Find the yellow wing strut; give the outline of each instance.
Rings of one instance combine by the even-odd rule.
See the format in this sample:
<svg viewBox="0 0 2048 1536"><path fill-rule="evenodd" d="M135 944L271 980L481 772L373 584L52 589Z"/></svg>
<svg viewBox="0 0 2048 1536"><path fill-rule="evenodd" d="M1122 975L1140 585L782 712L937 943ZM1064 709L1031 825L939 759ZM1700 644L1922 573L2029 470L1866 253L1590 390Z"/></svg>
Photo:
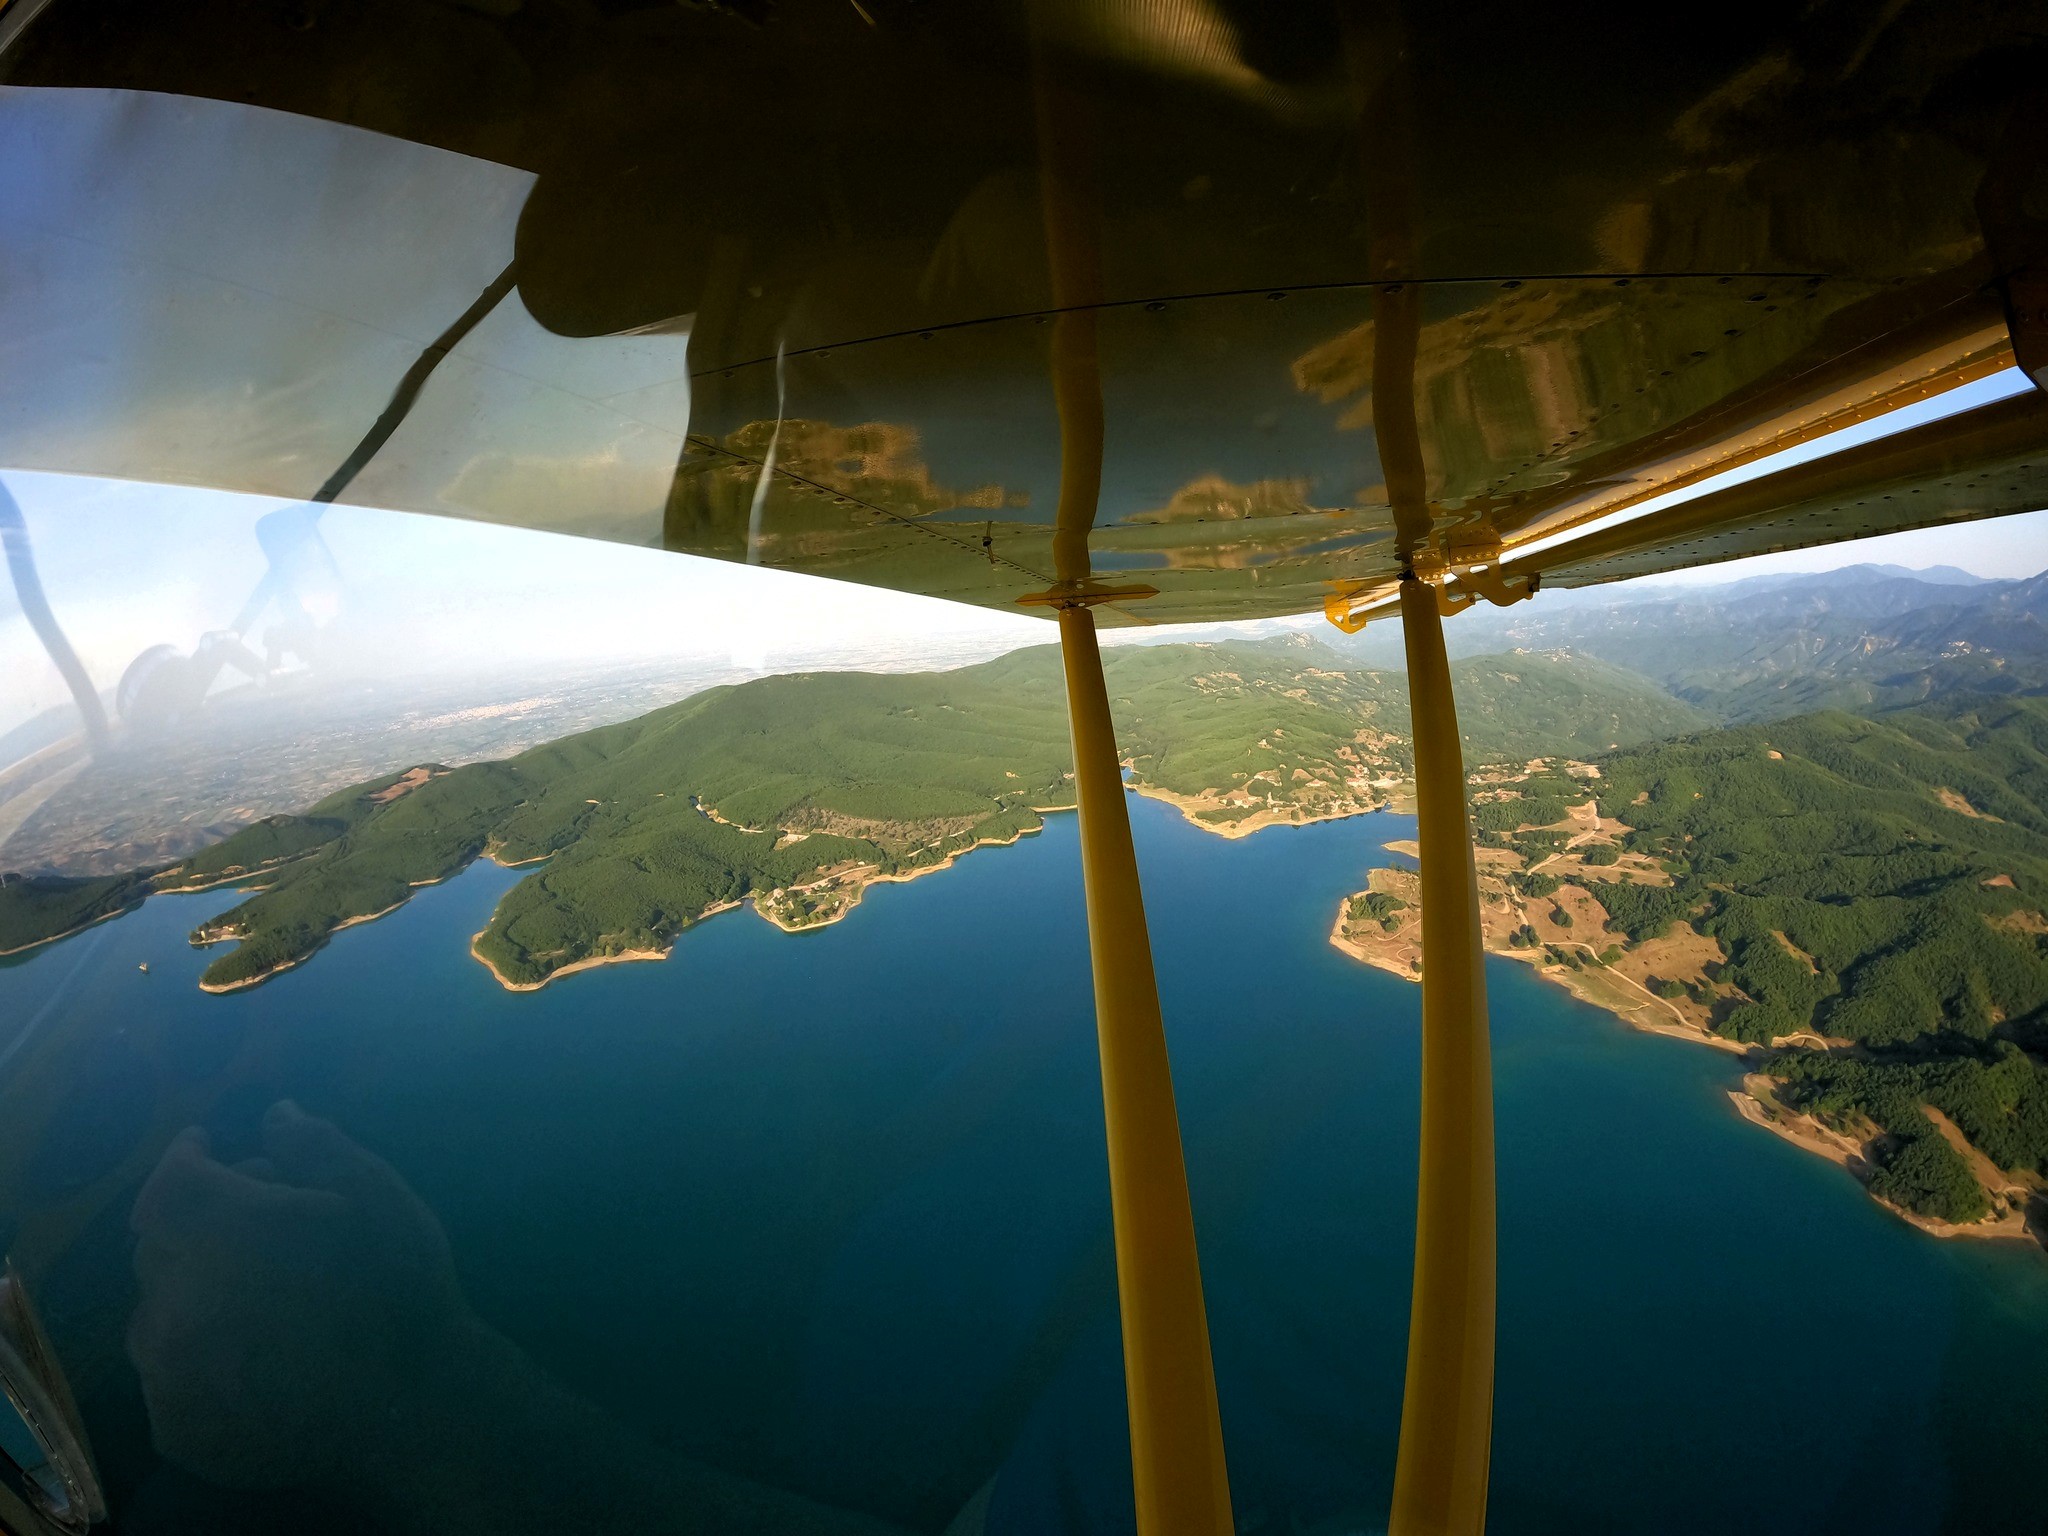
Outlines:
<svg viewBox="0 0 2048 1536"><path fill-rule="evenodd" d="M1423 965L1422 1094L1417 1229L1404 1403L1389 1536L1477 1536L1484 1528L1490 1447L1495 1331L1495 1174L1490 1052L1478 897L1460 740L1435 588L1410 576L1400 590L1411 699L1420 850Z"/></svg>
<svg viewBox="0 0 2048 1536"><path fill-rule="evenodd" d="M1096 1006L1138 1531L1141 1536L1228 1536L1233 1529L1222 1439L1191 1207L1145 915L1092 612L1082 603L1058 611L1076 767L1076 790Z"/></svg>
<svg viewBox="0 0 2048 1536"><path fill-rule="evenodd" d="M1151 587L1111 588L1093 580L1088 546L1101 484L1105 424L1094 307L1102 295L1089 122L1085 102L1069 90L1043 51L1035 56L1043 213L1055 306L1049 360L1061 440L1060 496L1054 541L1055 587L1020 600L1057 609L1075 762L1076 794L1096 1010L1138 1536L1231 1536L1233 1523L1193 1220L1149 937L1092 606L1116 598L1152 595Z"/></svg>

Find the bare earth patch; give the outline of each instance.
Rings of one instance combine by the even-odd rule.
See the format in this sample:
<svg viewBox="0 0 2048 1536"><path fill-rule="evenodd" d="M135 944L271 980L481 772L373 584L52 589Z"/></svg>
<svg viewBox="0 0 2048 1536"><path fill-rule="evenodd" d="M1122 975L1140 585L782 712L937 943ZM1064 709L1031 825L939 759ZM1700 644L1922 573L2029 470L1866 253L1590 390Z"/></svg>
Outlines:
<svg viewBox="0 0 2048 1536"><path fill-rule="evenodd" d="M1329 942L1365 963L1411 981L1419 977L1421 970L1421 929L1419 900L1420 878L1416 871L1381 866L1370 871L1366 889L1396 898L1408 904L1392 916L1391 927L1369 917L1353 921L1347 916L1350 898L1340 902Z"/></svg>
<svg viewBox="0 0 2048 1536"><path fill-rule="evenodd" d="M1666 934L1629 948L1613 965L1613 969L1649 991L1652 978L1693 984L1712 992L1717 991L1707 977L1706 967L1726 959L1719 941L1696 931L1688 924L1676 922ZM1712 1009L1687 996L1663 1000L1688 1023L1703 1031L1710 1029Z"/></svg>
<svg viewBox="0 0 2048 1536"><path fill-rule="evenodd" d="M1940 788L1935 791L1937 799L1945 808L1971 818L1996 822L2001 818L1989 816L1978 810L1964 797L1957 791L1947 788Z"/></svg>
<svg viewBox="0 0 2048 1536"><path fill-rule="evenodd" d="M1789 954L1803 965L1809 974L1818 975L1819 969L1813 957L1794 943L1782 930L1772 930L1773 936Z"/></svg>
<svg viewBox="0 0 2048 1536"><path fill-rule="evenodd" d="M1994 929L2019 935L2048 935L2048 919L2038 912L2020 909L1997 916L1987 916L1986 920Z"/></svg>
<svg viewBox="0 0 2048 1536"><path fill-rule="evenodd" d="M1879 1137L1874 1126L1861 1125L1859 1135L1847 1134L1785 1104L1777 1095L1775 1081L1766 1074L1745 1074L1742 1090L1728 1092L1732 1105L1743 1118L1845 1168L1867 1186L1876 1168ZM1957 1224L1918 1214L1884 1200L1877 1201L1900 1218L1934 1236L2032 1241L2027 1209L2036 1192L2012 1180L1969 1144L1961 1131L1936 1110L1923 1105L1923 1112L1941 1135L1964 1157L1991 1199L1990 1213L1975 1223Z"/></svg>
<svg viewBox="0 0 2048 1536"><path fill-rule="evenodd" d="M420 787L438 775L433 768L423 765L413 767L392 784L368 797L373 803L384 804L395 800Z"/></svg>
<svg viewBox="0 0 2048 1536"><path fill-rule="evenodd" d="M1383 809L1402 810L1400 797L1381 794L1373 784L1358 784L1348 793L1333 792L1310 801L1272 804L1233 793L1206 792L1200 795L1185 795L1145 783L1130 784L1131 792L1175 806L1190 824L1210 833L1234 840L1271 826L1299 826L1366 814ZM1255 776L1253 781L1270 780L1268 773ZM1215 819L1221 812L1232 819Z"/></svg>

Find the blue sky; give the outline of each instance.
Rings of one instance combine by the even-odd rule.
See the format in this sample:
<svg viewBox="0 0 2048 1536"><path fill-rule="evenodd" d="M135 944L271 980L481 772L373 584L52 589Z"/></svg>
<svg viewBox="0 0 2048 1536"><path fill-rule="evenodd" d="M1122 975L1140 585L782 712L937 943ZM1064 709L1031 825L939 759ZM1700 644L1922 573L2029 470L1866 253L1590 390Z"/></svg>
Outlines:
<svg viewBox="0 0 2048 1536"><path fill-rule="evenodd" d="M606 659L705 661L762 667L811 663L829 655L869 656L980 644L991 652L1053 638L1044 621L777 571L553 534L397 512L335 506L322 518L321 533L344 579L341 610L357 663L380 672L535 669ZM51 605L96 682L110 687L142 649L164 642L189 650L208 631L228 627L267 571L254 531L257 519L281 506L274 498L43 474L7 473L6 483L23 510ZM0 582L0 732L65 698L63 685L18 611L11 589Z"/></svg>

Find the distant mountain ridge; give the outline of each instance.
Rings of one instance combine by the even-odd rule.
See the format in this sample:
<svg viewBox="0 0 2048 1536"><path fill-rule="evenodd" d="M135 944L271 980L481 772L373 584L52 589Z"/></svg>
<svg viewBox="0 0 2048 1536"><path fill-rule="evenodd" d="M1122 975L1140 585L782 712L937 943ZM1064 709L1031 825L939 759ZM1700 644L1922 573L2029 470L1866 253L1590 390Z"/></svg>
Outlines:
<svg viewBox="0 0 2048 1536"><path fill-rule="evenodd" d="M2048 688L2048 573L2013 581L1985 581L1951 568L1907 573L1869 564L1826 573L1761 577L1716 587L1545 593L1507 609L1478 606L1446 624L1446 641L1454 656L1527 649L1586 655L1644 675L1682 699L1731 722L1774 719L1828 707L1863 712L1908 706L1955 693L2028 693ZM1351 656L1380 659L1400 643L1397 625L1334 643Z"/></svg>
<svg viewBox="0 0 2048 1536"><path fill-rule="evenodd" d="M1879 572L1887 576L1913 579L1932 584L1964 586L1981 585L1993 580L1953 566L1944 565L1917 569L1891 564L1868 564L1852 568Z"/></svg>

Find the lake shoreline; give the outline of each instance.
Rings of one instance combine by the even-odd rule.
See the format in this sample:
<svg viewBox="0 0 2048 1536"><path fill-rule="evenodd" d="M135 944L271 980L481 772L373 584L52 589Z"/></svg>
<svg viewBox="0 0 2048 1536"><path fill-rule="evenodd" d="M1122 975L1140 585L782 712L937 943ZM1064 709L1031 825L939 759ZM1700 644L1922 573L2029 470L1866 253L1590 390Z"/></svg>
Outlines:
<svg viewBox="0 0 2048 1536"><path fill-rule="evenodd" d="M1678 1008L1602 961L1592 945L1551 933L1540 946L1513 948L1501 942L1500 933L1523 931L1529 913L1525 901L1511 892L1506 912L1490 912L1482 928L1485 953L1530 966L1537 976L1640 1033L1661 1035L1733 1054L1749 1069L1761 1063L1761 1047L1714 1033L1684 1018ZM1930 1237L2024 1242L2048 1257L2048 1198L2001 1183L1996 1189L1979 1177L1994 1214L1975 1224L1951 1224L1907 1210L1870 1192L1869 1180L1876 1167L1864 1146L1775 1101L1766 1075L1747 1069L1740 1088L1725 1090L1741 1118L1844 1168L1857 1178L1869 1198ZM1382 923L1382 932L1361 937L1351 932L1350 897L1339 902L1327 939L1331 945L1352 958L1415 985L1421 977L1420 918L1413 870L1379 865L1368 872L1366 893L1380 892L1403 903ZM1564 946L1584 954L1590 963L1585 970L1559 964L1545 952ZM1419 852L1412 839L1383 843L1385 850L1413 860ZM1659 1007L1670 1012L1670 1019L1652 1016Z"/></svg>
<svg viewBox="0 0 2048 1536"><path fill-rule="evenodd" d="M123 916L141 906L141 901L133 903L102 913L60 933L32 940L27 944L0 951L0 958L26 954L43 946L52 944L86 931L100 923Z"/></svg>
<svg viewBox="0 0 2048 1536"><path fill-rule="evenodd" d="M1224 809L1226 804L1209 793L1192 796L1164 789L1154 784L1125 781L1129 792L1173 806L1193 828L1234 841L1271 827L1298 827L1352 819L1380 813L1413 814L1412 797L1396 794L1370 805L1352 803L1341 809L1299 815L1297 807L1259 809L1240 819L1229 821L1207 821L1199 813Z"/></svg>
<svg viewBox="0 0 2048 1536"><path fill-rule="evenodd" d="M799 923L791 923L775 912L763 911L759 894L750 899L756 914L785 933L798 934L820 930L841 921L859 905L867 888L879 884L902 884L951 867L959 859L984 847L1011 847L1025 837L1037 835L1042 829L1042 821L1040 827L1018 828L1005 838L982 838L964 847L954 850L935 863L887 873L872 865L859 866L798 889L806 891L830 886L832 882L865 869L876 871L852 885L843 904L823 916ZM1032 808L1040 816L1074 808Z"/></svg>
<svg viewBox="0 0 2048 1536"><path fill-rule="evenodd" d="M1766 1074L1745 1073L1741 1088L1725 1090L1738 1117L1844 1169L1861 1184L1871 1200L1904 1222L1933 1237L2025 1243L2048 1257L2048 1236L2029 1222L2027 1199L2006 1203L2006 1208L1972 1224L1951 1223L1917 1213L1873 1193L1868 1187L1876 1166L1870 1157L1870 1145L1824 1125L1816 1117L1790 1108L1776 1099L1771 1080Z"/></svg>
<svg viewBox="0 0 2048 1536"><path fill-rule="evenodd" d="M252 988L308 962L325 947L336 933L383 918L407 905L415 891L444 883L469 867L466 862L461 868L437 879L409 882L406 894L397 901L377 912L353 915L332 925L306 950L252 975L225 982L208 982L202 978L197 984L200 990L212 995L223 995ZM222 943L243 941L246 937L244 930L224 928L210 933L203 929L191 941L193 948L205 948Z"/></svg>
<svg viewBox="0 0 2048 1536"><path fill-rule="evenodd" d="M884 873L873 866L858 866L797 889L807 891L824 888L846 891L844 902L823 915L794 923L775 911L763 909L761 892L712 907L692 918L689 927L736 906L751 905L757 917L790 935L819 931L841 921L859 906L867 889L876 884L901 884L951 868L959 859L982 848L1009 847L1044 830L1042 826L1019 828L1006 838L980 838L931 864ZM1255 824L1220 825L1201 822L1189 811L1192 799L1127 781L1126 791L1175 806L1191 827L1232 840L1271 826L1310 826L1393 810L1398 814L1400 802L1296 817L1279 816L1251 818ZM488 929L471 936L470 953L506 991L533 992L559 977L613 963L663 959L673 952L674 939L663 949L632 950L580 959L552 971L538 982L511 982L476 947ZM1076 806L1031 806L1040 817L1073 813ZM539 862L539 858L509 863L488 851L481 856L506 869ZM873 871L844 888L835 884L863 870Z"/></svg>
<svg viewBox="0 0 2048 1536"><path fill-rule="evenodd" d="M859 866L798 889L811 890L867 869L876 871L852 886L848 900L825 916L801 923L791 923L772 911L763 911L760 894L716 904L699 913L661 949L637 949L586 957L554 969L536 982L510 981L477 947L489 927L471 937L470 953L507 992L537 992L555 979L608 964L667 959L681 933L718 914L750 904L761 919L785 933L800 934L820 930L840 921L858 906L867 887L877 884L901 884L951 867L958 859L981 848L1013 846L1024 837L1037 834L1043 827L1018 828L1008 838L982 838L932 864L884 874L874 866ZM1033 808L1043 815L1073 808Z"/></svg>
<svg viewBox="0 0 2048 1536"><path fill-rule="evenodd" d="M516 982L507 978L491 961L478 950L477 945L489 931L488 927L472 936L470 954L505 991L517 993L537 992L558 978L610 964L638 961L658 961L666 959L673 952L673 943L662 949L630 950L590 957L561 966L534 982ZM715 910L727 910L732 903Z"/></svg>

